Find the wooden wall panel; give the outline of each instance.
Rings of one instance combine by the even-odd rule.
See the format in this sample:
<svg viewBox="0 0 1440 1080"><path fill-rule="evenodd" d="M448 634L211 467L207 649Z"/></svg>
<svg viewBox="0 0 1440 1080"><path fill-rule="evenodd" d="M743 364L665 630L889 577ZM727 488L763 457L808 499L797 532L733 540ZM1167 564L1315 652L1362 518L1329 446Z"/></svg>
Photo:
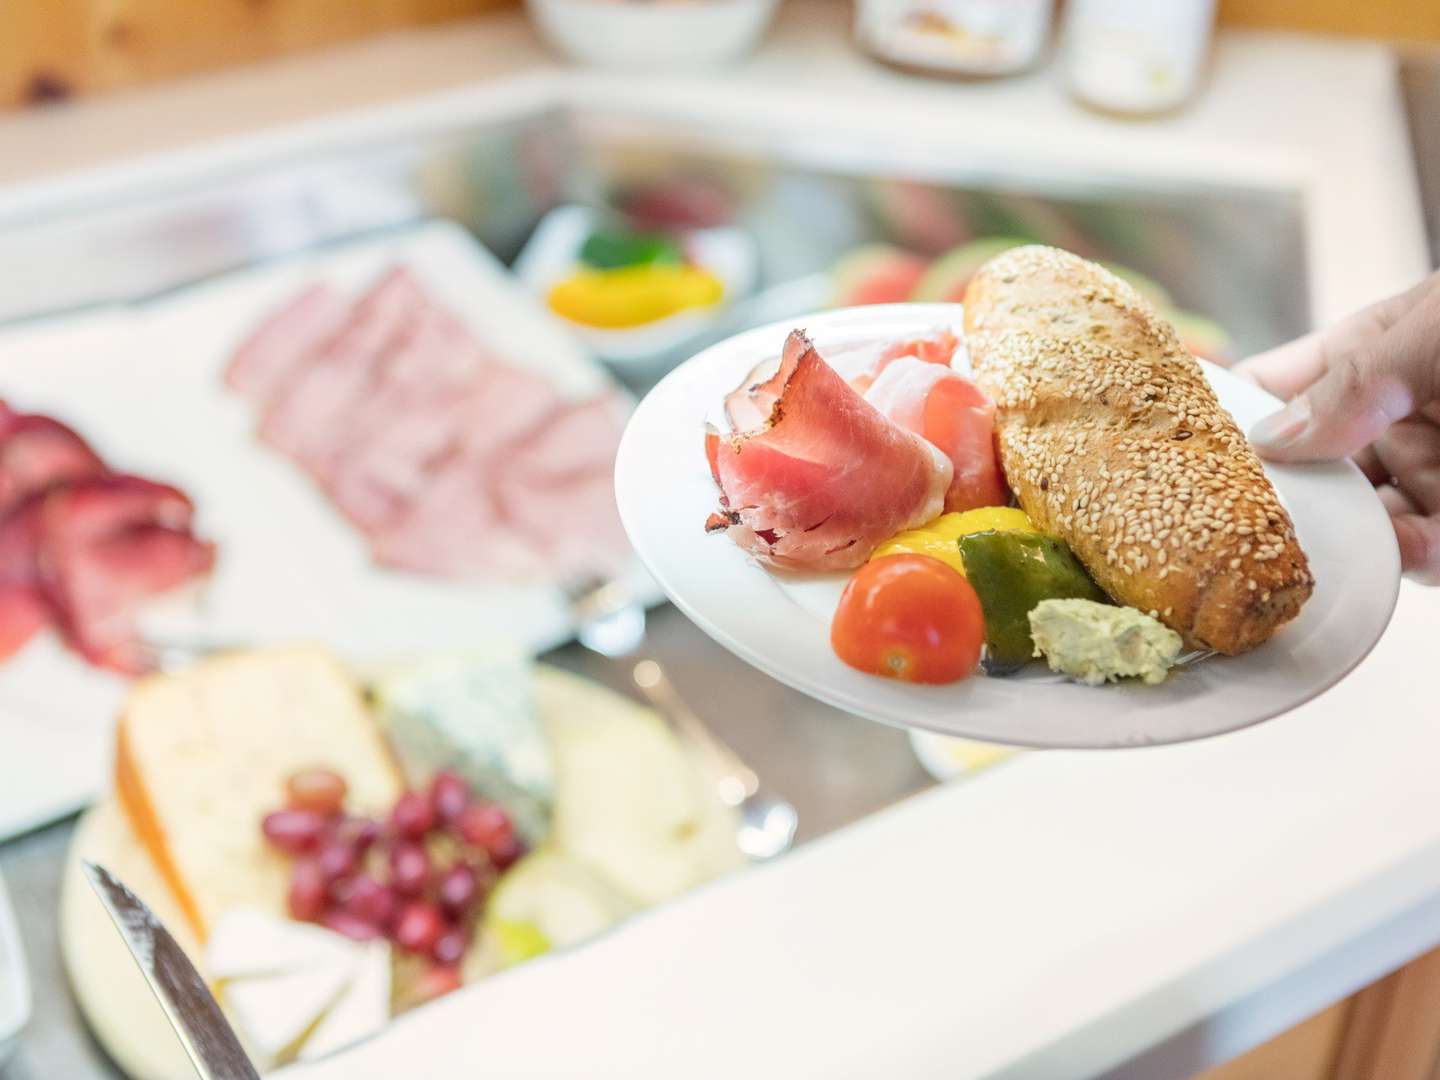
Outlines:
<svg viewBox="0 0 1440 1080"><path fill-rule="evenodd" d="M1440 3L1435 0L1218 0L1219 21L1231 25L1261 28L1292 28L1312 31L1420 41L1440 42Z"/></svg>
<svg viewBox="0 0 1440 1080"><path fill-rule="evenodd" d="M100 92L272 57L391 30L434 23L497 7L511 0L0 0L0 107L65 96Z"/></svg>

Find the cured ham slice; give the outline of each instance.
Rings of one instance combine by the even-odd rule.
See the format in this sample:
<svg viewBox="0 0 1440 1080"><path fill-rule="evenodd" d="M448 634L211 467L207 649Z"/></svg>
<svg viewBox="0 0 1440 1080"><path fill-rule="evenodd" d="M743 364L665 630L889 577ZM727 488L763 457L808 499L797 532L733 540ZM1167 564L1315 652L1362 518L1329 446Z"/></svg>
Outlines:
<svg viewBox="0 0 1440 1080"><path fill-rule="evenodd" d="M93 663L132 675L144 670L144 656L135 636L134 617L143 602L211 569L214 559L214 545L196 539L189 531L193 509L188 497L173 487L122 474L107 474L59 484L34 494L0 524L0 657L17 651L44 625L55 623L71 646Z"/></svg>
<svg viewBox="0 0 1440 1080"><path fill-rule="evenodd" d="M351 307L322 287L308 290L252 334L229 364L226 381L261 404L260 437L304 468L344 516L368 538L376 562L397 569L449 578L514 579L610 572L629 558L609 489L622 424L613 400L572 403L542 374L498 360L403 267L388 272Z"/></svg>
<svg viewBox="0 0 1440 1080"><path fill-rule="evenodd" d="M493 362L479 367L465 385L450 390L448 394L396 398L397 409L386 422L374 426L337 466L328 488L337 505L361 529L386 532L412 507L425 502L431 482L441 484L447 472L500 470L505 466L493 457L499 449L527 436L564 405L556 389L538 375Z"/></svg>
<svg viewBox="0 0 1440 1080"><path fill-rule="evenodd" d="M706 435L706 452L721 496L721 509L706 522L707 530L727 532L738 545L768 566L800 570L841 570L860 566L878 543L897 532L925 523L940 514L952 471L948 459L925 440L886 418L826 364L804 333L795 330L786 341L779 369L748 401L772 400L764 422L727 436L713 430Z"/></svg>
<svg viewBox="0 0 1440 1080"><path fill-rule="evenodd" d="M350 409L363 398L371 383L375 367L404 337L426 301L415 279L401 267L390 271L358 302L345 326L305 363L291 367L277 385L261 418L260 438L320 474L332 446L345 440L350 430Z"/></svg>
<svg viewBox="0 0 1440 1080"><path fill-rule="evenodd" d="M333 336L347 316L350 307L335 290L324 284L317 284L306 289L260 325L236 350L226 368L225 381L234 389L258 402L265 402L291 371L296 362L321 346Z"/></svg>
<svg viewBox="0 0 1440 1080"><path fill-rule="evenodd" d="M917 434L940 450L952 464L952 477L945 496L945 511L961 511L983 506L1005 505L1009 497L994 445L993 405L976 386L948 367L948 362L922 360L909 353L889 359L865 394L865 399L896 423Z"/></svg>
<svg viewBox="0 0 1440 1080"><path fill-rule="evenodd" d="M42 594L32 586L0 583L0 661L20 651L36 634L52 621L52 609Z"/></svg>
<svg viewBox="0 0 1440 1080"><path fill-rule="evenodd" d="M852 386L863 394L887 368L896 361L905 358L911 358L929 364L949 366L959 345L959 340L954 333L946 330L927 338L912 339L895 343L885 348L874 365L854 375L850 380Z"/></svg>
<svg viewBox="0 0 1440 1080"><path fill-rule="evenodd" d="M64 424L45 416L18 414L7 410L0 420L0 518L7 514L33 494L64 482L99 475L107 471L104 463L80 436Z"/></svg>
<svg viewBox="0 0 1440 1080"><path fill-rule="evenodd" d="M142 674L148 667L148 656L137 637L135 619L139 608L147 601L211 570L214 560L214 545L197 539L187 531L154 524L143 524L81 542L62 542L53 557L48 576L61 615L60 626L68 641L91 662L126 674Z"/></svg>

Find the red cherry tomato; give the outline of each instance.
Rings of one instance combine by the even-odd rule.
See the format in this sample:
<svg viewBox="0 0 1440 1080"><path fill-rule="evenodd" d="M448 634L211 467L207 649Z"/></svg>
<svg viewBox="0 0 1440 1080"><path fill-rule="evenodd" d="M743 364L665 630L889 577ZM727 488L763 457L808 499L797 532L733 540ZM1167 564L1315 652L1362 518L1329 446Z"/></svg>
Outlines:
<svg viewBox="0 0 1440 1080"><path fill-rule="evenodd" d="M832 622L831 637L833 650L845 663L864 672L912 682L936 684L954 682L971 674L978 664L984 636L983 612L974 589L961 574L938 560L924 555L899 554L876 559L862 567L847 584Z"/></svg>

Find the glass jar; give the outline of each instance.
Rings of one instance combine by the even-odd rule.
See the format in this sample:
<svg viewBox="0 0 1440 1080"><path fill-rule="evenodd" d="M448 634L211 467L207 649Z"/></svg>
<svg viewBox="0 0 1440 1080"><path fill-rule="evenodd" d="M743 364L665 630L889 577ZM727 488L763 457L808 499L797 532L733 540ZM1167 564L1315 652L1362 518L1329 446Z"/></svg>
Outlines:
<svg viewBox="0 0 1440 1080"><path fill-rule="evenodd" d="M1197 87L1208 52L1214 16L1214 0L1071 0L1066 11L1062 48L1065 76L1070 93L1084 104L1104 111L1138 115L1154 114L1174 109L1191 97Z"/></svg>
<svg viewBox="0 0 1440 1080"><path fill-rule="evenodd" d="M876 58L911 69L937 74L966 76L999 76L1019 71L1035 63L1046 43L1052 14L1052 0L857 0L855 30L858 43Z"/></svg>

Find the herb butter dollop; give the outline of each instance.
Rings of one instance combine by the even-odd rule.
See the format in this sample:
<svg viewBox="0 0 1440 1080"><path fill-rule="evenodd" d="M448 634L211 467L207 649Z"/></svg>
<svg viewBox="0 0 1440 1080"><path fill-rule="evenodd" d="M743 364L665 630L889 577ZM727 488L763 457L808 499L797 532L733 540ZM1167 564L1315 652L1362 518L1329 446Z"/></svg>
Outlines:
<svg viewBox="0 0 1440 1080"><path fill-rule="evenodd" d="M1179 635L1152 617L1133 608L1108 605L1085 599L1044 599L1027 614L1037 656L1044 656L1053 670L1091 686L1134 676L1151 685L1161 683L1181 651L1182 641Z"/></svg>

